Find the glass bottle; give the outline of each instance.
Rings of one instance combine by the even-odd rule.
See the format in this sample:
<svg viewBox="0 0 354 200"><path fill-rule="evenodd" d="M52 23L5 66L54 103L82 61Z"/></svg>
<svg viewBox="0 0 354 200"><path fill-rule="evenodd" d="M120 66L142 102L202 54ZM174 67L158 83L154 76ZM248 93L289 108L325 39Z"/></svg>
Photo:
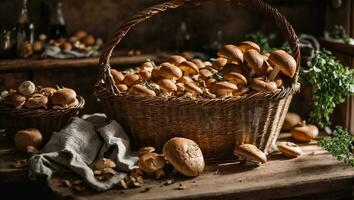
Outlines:
<svg viewBox="0 0 354 200"><path fill-rule="evenodd" d="M54 12L52 12L50 22L49 35L51 39L56 39L64 37L66 37L67 33L66 30L66 26L62 11L62 2L60 1L58 1L56 5L56 8Z"/></svg>
<svg viewBox="0 0 354 200"><path fill-rule="evenodd" d="M22 8L18 19L16 23L15 30L16 43L16 47L17 55L20 55L21 49L24 44L33 44L34 34L34 26L32 22L30 20L28 14L27 4L27 0L23 0Z"/></svg>

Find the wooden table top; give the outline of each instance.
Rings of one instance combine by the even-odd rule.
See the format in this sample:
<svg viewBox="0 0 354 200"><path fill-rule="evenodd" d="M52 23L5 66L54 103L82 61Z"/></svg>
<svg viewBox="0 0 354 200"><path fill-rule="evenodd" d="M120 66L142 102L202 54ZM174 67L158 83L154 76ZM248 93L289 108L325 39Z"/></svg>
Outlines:
<svg viewBox="0 0 354 200"><path fill-rule="evenodd" d="M143 187L125 190L114 189L102 193L98 193L88 189L82 192L74 192L64 186L59 178L54 178L48 181L49 186L59 198L96 200L145 199L154 199L158 200L167 199L266 199L298 197L301 196L303 200L307 195L311 195L311 200L318 195L320 199L332 199L349 198L353 197L354 185L354 168L347 165L337 160L331 155L320 147L316 145L316 141L309 144L299 144L303 150L304 154L298 158L290 159L278 154L270 155L267 163L256 168L244 166L237 162L221 164L213 164L207 165L205 172L200 176L195 178L188 178L180 176L174 177L175 183L167 186L164 185L167 179L162 180L144 179L145 182ZM280 140L289 140L289 134L282 134ZM177 190L179 183L186 187L184 190Z"/></svg>

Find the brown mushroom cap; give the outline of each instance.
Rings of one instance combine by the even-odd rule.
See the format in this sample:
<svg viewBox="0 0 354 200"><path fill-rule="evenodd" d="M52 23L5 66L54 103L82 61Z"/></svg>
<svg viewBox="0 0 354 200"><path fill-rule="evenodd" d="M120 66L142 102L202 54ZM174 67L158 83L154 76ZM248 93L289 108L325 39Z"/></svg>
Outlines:
<svg viewBox="0 0 354 200"><path fill-rule="evenodd" d="M143 69L139 71L139 75L142 80L150 80L152 77L152 69Z"/></svg>
<svg viewBox="0 0 354 200"><path fill-rule="evenodd" d="M57 90L55 88L49 87L43 87L45 88L41 88L39 91L39 93L43 94L44 96L49 97L53 95Z"/></svg>
<svg viewBox="0 0 354 200"><path fill-rule="evenodd" d="M224 47L218 51L217 55L220 57L225 58L229 60L234 63L239 64L241 64L243 61L243 56L242 52L237 46L228 44L230 45L224 45Z"/></svg>
<svg viewBox="0 0 354 200"><path fill-rule="evenodd" d="M168 62L172 64L173 65L177 66L183 62L186 61L186 60L187 59L182 56L177 55L173 55L169 57L167 61Z"/></svg>
<svg viewBox="0 0 354 200"><path fill-rule="evenodd" d="M243 53L251 49L253 49L259 52L260 52L260 47L255 43L251 41L243 41L241 42L237 45L238 47Z"/></svg>
<svg viewBox="0 0 354 200"><path fill-rule="evenodd" d="M274 80L274 79L280 70L284 75L291 77L291 78L294 77L296 70L297 64L294 58L286 52L282 50L277 50L273 52L269 55L268 62L272 65L274 69L271 73L268 78L270 80Z"/></svg>
<svg viewBox="0 0 354 200"><path fill-rule="evenodd" d="M204 80L205 80L209 79L213 75L211 71L206 68L202 68L204 69L200 69L199 74L200 76L199 77Z"/></svg>
<svg viewBox="0 0 354 200"><path fill-rule="evenodd" d="M134 84L138 82L140 80L140 76L136 74L132 73L130 74L125 75L125 77L122 83L128 86L129 87Z"/></svg>
<svg viewBox="0 0 354 200"><path fill-rule="evenodd" d="M27 108L36 108L45 107L48 102L48 98L45 96L41 94L39 94L37 93L26 99L24 106Z"/></svg>
<svg viewBox="0 0 354 200"><path fill-rule="evenodd" d="M86 32L82 30L78 31L74 33L74 37L75 37L79 40L87 35L87 32Z"/></svg>
<svg viewBox="0 0 354 200"><path fill-rule="evenodd" d="M34 83L30 81L25 81L21 83L18 88L18 92L21 94L25 96L29 96L33 94L34 93L36 88Z"/></svg>
<svg viewBox="0 0 354 200"><path fill-rule="evenodd" d="M241 64L227 63L220 71L220 73L225 74L227 74L231 72L235 72L243 74L246 74L246 70L243 68L246 68L242 65Z"/></svg>
<svg viewBox="0 0 354 200"><path fill-rule="evenodd" d="M179 68L186 74L195 75L199 73L199 68L198 70L197 64L196 66L193 62L189 61L185 61L181 63L180 62Z"/></svg>
<svg viewBox="0 0 354 200"><path fill-rule="evenodd" d="M26 100L26 97L22 95L17 93L12 93L14 94L8 94L10 95L6 96L3 102L4 102L4 104L13 106L18 109L20 109L24 104Z"/></svg>
<svg viewBox="0 0 354 200"><path fill-rule="evenodd" d="M161 90L165 92L175 92L177 91L177 87L175 83L169 79L161 79L158 83L160 87Z"/></svg>
<svg viewBox="0 0 354 200"><path fill-rule="evenodd" d="M188 82L193 82L193 79L190 77L185 75L183 76L179 79L176 81L179 83L183 83L184 84Z"/></svg>
<svg viewBox="0 0 354 200"><path fill-rule="evenodd" d="M267 158L265 154L255 146L251 144L241 144L234 149L234 155L238 156L242 159L251 160L249 161L254 161L262 163L266 163L267 162Z"/></svg>
<svg viewBox="0 0 354 200"><path fill-rule="evenodd" d="M205 63L203 63L203 61L199 59L194 59L192 60L191 60L198 68L199 69L205 68L205 66L206 68Z"/></svg>
<svg viewBox="0 0 354 200"><path fill-rule="evenodd" d="M204 169L205 164L201 149L199 147L195 142L189 139L178 137L176 137L169 140L164 144L163 149L163 154L166 158L174 167L178 171L182 174L189 176L196 176L201 175Z"/></svg>
<svg viewBox="0 0 354 200"><path fill-rule="evenodd" d="M94 164L96 169L99 170L101 170L107 168L115 168L116 166L115 162L113 160L106 158L101 158L103 159L96 160Z"/></svg>
<svg viewBox="0 0 354 200"><path fill-rule="evenodd" d="M127 85L123 84L119 84L118 83L117 88L120 92L124 92L128 90L129 88L128 89Z"/></svg>
<svg viewBox="0 0 354 200"><path fill-rule="evenodd" d="M180 68L172 64L168 63L164 62L166 63L162 63L160 68L159 71L159 75L162 76L167 79L178 79L182 77L183 73Z"/></svg>
<svg viewBox="0 0 354 200"><path fill-rule="evenodd" d="M244 58L247 63L247 65L251 70L249 76L252 77L255 75L259 75L260 76L264 75L267 71L267 66L264 65L264 59L262 55L257 51L253 49L250 49L244 53Z"/></svg>
<svg viewBox="0 0 354 200"><path fill-rule="evenodd" d="M213 62L211 67L217 70L221 70L227 63L228 62L226 58L217 58L217 59L213 61L215 62Z"/></svg>
<svg viewBox="0 0 354 200"><path fill-rule="evenodd" d="M205 84L209 87L213 87L217 82L217 80L213 78L208 78L210 79L206 80Z"/></svg>
<svg viewBox="0 0 354 200"><path fill-rule="evenodd" d="M110 69L113 79L116 85L121 83L124 79L124 75L120 72L114 69Z"/></svg>
<svg viewBox="0 0 354 200"><path fill-rule="evenodd" d="M146 69L150 69L151 70L155 68L155 66L152 62L148 61L146 62L144 62L140 67L140 69L143 69L141 70Z"/></svg>
<svg viewBox="0 0 354 200"><path fill-rule="evenodd" d="M16 148L17 149L21 151L26 151L26 147L28 146L32 146L38 149L41 145L42 141L42 135L38 129L30 128L28 129L17 131L14 137L14 141Z"/></svg>
<svg viewBox="0 0 354 200"><path fill-rule="evenodd" d="M87 46L91 46L95 44L95 40L94 36L90 35L87 35L81 39L81 42L85 44Z"/></svg>
<svg viewBox="0 0 354 200"><path fill-rule="evenodd" d="M253 79L251 83L251 88L256 91L264 92L269 91L275 91L277 88L277 86L275 82L273 81L267 81L262 77L257 77Z"/></svg>
<svg viewBox="0 0 354 200"><path fill-rule="evenodd" d="M140 170L148 174L152 174L156 172L164 167L166 163L166 160L160 155L156 153L152 152L149 152L144 154L139 158L138 165Z"/></svg>
<svg viewBox="0 0 354 200"><path fill-rule="evenodd" d="M243 85L247 85L247 80L242 74L235 72L231 72L229 73L224 75L224 80L226 80L236 84L236 85L238 84Z"/></svg>
<svg viewBox="0 0 354 200"><path fill-rule="evenodd" d="M151 147L142 147L138 150L138 154L140 158L141 156L147 153L150 153L155 152L155 148L150 146Z"/></svg>
<svg viewBox="0 0 354 200"><path fill-rule="evenodd" d="M296 157L301 155L302 153L302 152L301 148L297 145L291 142L279 142L277 145L279 151L285 155L289 157Z"/></svg>
<svg viewBox="0 0 354 200"><path fill-rule="evenodd" d="M245 87L241 88L239 88L239 89L234 91L233 94L233 96L241 96L249 91L249 89Z"/></svg>
<svg viewBox="0 0 354 200"><path fill-rule="evenodd" d="M129 90L132 93L137 95L146 96L156 96L156 93L152 90L151 90L144 86L139 84L134 84L136 85L131 86Z"/></svg>
<svg viewBox="0 0 354 200"><path fill-rule="evenodd" d="M217 82L215 85L215 92L218 97L224 97L233 96L233 92L238 89L236 85L232 83L224 81L222 82Z"/></svg>
<svg viewBox="0 0 354 200"><path fill-rule="evenodd" d="M204 93L203 92L196 84L193 83L195 82L189 82L184 85L186 91L192 94L200 95Z"/></svg>
<svg viewBox="0 0 354 200"><path fill-rule="evenodd" d="M291 129L292 128L297 125L301 122L301 117L297 114L292 112L288 112L285 117L284 124L283 122L282 129L284 131L290 131Z"/></svg>
<svg viewBox="0 0 354 200"><path fill-rule="evenodd" d="M51 101L53 105L68 105L73 103L77 100L77 96L75 91L72 89L68 88L64 88L56 91L51 97Z"/></svg>
<svg viewBox="0 0 354 200"><path fill-rule="evenodd" d="M318 136L319 132L318 128L314 125L310 124L306 124L303 120L303 122L296 126L291 129L291 134L294 139L301 142L309 142L313 139L314 139Z"/></svg>

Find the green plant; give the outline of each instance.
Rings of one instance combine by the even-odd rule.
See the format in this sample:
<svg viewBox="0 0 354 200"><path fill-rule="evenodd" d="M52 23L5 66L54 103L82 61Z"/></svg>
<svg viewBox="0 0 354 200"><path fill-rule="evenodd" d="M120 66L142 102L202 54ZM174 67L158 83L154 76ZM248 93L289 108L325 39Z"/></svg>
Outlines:
<svg viewBox="0 0 354 200"><path fill-rule="evenodd" d="M340 126L336 126L333 132L333 137L328 137L320 140L319 144L325 149L330 152L339 160L343 161L348 164L354 167L354 155L352 151L353 151L354 147L353 142L354 144L354 136L347 132L344 128Z"/></svg>
<svg viewBox="0 0 354 200"><path fill-rule="evenodd" d="M262 52L270 52L274 50L274 48L271 48L270 45L270 41L275 39L276 38L276 34L272 33L272 34L267 35L262 32L254 32L256 33L247 34L245 37L246 39L254 42L258 44L261 49Z"/></svg>
<svg viewBox="0 0 354 200"><path fill-rule="evenodd" d="M332 114L336 105L340 103L343 103L346 97L354 93L354 71L344 66L338 61L334 57L329 51L324 50L316 52L316 53L308 70L301 70L301 78L302 82L307 82L313 86L313 106L312 110L310 114L309 121L316 124L322 128L331 124L330 121L331 114Z"/></svg>
<svg viewBox="0 0 354 200"><path fill-rule="evenodd" d="M331 31L333 32L330 32L331 37L335 39L339 39L343 41L344 43L349 44L350 40L350 36L347 33L343 26L339 25L335 25L333 30Z"/></svg>

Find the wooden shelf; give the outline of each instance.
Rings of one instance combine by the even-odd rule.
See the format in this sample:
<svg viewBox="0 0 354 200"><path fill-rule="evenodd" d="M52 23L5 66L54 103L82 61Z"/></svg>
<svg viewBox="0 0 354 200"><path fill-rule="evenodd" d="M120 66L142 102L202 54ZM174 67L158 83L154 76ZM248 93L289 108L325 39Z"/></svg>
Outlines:
<svg viewBox="0 0 354 200"><path fill-rule="evenodd" d="M337 53L346 54L344 55L354 56L354 45L347 44L336 42L331 41L324 39L320 39L321 44L324 48L328 49Z"/></svg>

